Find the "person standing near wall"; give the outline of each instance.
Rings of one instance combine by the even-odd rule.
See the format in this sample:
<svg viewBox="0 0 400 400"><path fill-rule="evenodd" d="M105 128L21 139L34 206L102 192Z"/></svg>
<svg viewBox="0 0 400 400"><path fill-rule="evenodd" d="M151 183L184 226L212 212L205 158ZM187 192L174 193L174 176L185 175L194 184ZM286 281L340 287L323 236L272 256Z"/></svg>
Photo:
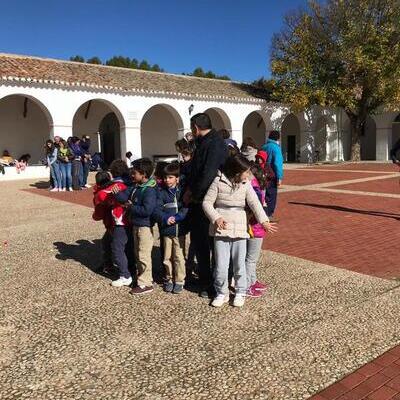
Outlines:
<svg viewBox="0 0 400 400"><path fill-rule="evenodd" d="M267 162L271 167L274 174L266 190L267 215L271 219L275 211L277 202L278 188L281 186L283 177L283 159L281 147L279 142L280 140L280 131L271 131L268 139L266 143L262 146L262 150L264 150L267 154Z"/></svg>
<svg viewBox="0 0 400 400"><path fill-rule="evenodd" d="M91 155L90 154L90 147L91 143L90 136L84 135L83 134L80 144L82 151L82 187L86 188L90 188L91 187L87 182L89 172L90 168Z"/></svg>
<svg viewBox="0 0 400 400"><path fill-rule="evenodd" d="M204 212L202 207L202 203L209 187L227 158L227 148L222 137L212 128L211 119L207 114L203 113L195 114L191 119L191 130L196 139L196 147L193 156L190 173L187 181L188 187L185 197L185 202L190 204L190 222L192 237L194 244L196 256L198 263L200 286L201 286L200 293L201 297L208 297L213 295L212 290L211 253L209 230L209 221Z"/></svg>
<svg viewBox="0 0 400 400"><path fill-rule="evenodd" d="M394 164L397 164L400 168L400 138L395 144L391 150L390 153L390 157Z"/></svg>
<svg viewBox="0 0 400 400"><path fill-rule="evenodd" d="M70 147L74 156L72 163L72 178L73 190L81 190L82 182L82 157L83 153L80 144L80 139L75 136L71 138Z"/></svg>

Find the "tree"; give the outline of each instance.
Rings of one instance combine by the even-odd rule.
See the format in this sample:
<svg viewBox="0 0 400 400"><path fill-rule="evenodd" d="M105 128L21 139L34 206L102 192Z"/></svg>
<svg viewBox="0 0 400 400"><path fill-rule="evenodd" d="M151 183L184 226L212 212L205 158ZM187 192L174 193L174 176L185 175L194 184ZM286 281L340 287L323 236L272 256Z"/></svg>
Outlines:
<svg viewBox="0 0 400 400"><path fill-rule="evenodd" d="M206 72L200 67L196 67L198 68L195 68L192 74L187 74L193 76L206 78L213 79L231 80L229 76L225 75L221 76L219 76L210 70Z"/></svg>
<svg viewBox="0 0 400 400"><path fill-rule="evenodd" d="M86 62L90 64L94 64L101 65L102 63L102 62L99 57L94 57L87 59L87 61Z"/></svg>
<svg viewBox="0 0 400 400"><path fill-rule="evenodd" d="M150 66L148 62L146 60L142 60L144 61L140 61L142 62L140 63L138 68L142 70L150 70Z"/></svg>
<svg viewBox="0 0 400 400"><path fill-rule="evenodd" d="M351 127L351 160L360 160L360 142L367 116L383 108L397 107L400 101L400 0L327 0L322 3L310 1L307 9L286 16L283 30L273 38L271 52L271 70L277 86L276 95L289 104L298 112L316 104L328 107L342 107L349 118Z"/></svg>
<svg viewBox="0 0 400 400"><path fill-rule="evenodd" d="M84 63L85 61L85 59L81 56L79 55L75 55L77 56L70 57L69 61L70 60L71 61Z"/></svg>

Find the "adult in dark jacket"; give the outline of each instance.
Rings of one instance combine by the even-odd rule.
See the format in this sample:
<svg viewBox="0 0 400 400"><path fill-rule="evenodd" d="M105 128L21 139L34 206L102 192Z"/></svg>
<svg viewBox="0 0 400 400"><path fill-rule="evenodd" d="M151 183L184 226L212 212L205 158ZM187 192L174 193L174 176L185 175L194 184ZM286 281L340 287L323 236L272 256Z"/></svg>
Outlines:
<svg viewBox="0 0 400 400"><path fill-rule="evenodd" d="M390 157L393 162L394 163L400 166L400 138L395 144L391 150L390 153Z"/></svg>
<svg viewBox="0 0 400 400"><path fill-rule="evenodd" d="M219 170L225 162L228 154L226 145L223 138L212 127L210 117L204 113L194 115L191 119L191 127L193 135L196 137L196 146L191 164L191 170L187 182L189 190L187 192L185 200L190 202L190 216L191 236L194 243L199 270L199 276L202 296L211 295L212 282L211 261L210 257L211 247L211 242L209 236L209 221L204 212L202 206L203 199Z"/></svg>
<svg viewBox="0 0 400 400"><path fill-rule="evenodd" d="M85 135L82 138L80 142L80 146L82 150L83 155L82 156L82 186L88 188L90 187L87 182L88 176L90 169L91 160L90 149L91 141L89 136Z"/></svg>

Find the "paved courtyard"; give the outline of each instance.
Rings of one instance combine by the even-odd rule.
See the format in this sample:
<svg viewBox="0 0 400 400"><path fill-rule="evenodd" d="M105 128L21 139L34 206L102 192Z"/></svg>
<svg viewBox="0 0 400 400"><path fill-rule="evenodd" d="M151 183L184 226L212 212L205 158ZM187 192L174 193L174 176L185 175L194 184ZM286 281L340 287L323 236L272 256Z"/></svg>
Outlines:
<svg viewBox="0 0 400 400"><path fill-rule="evenodd" d="M391 164L361 164L320 167L298 167L286 171L285 185L279 199L279 233L265 241L265 250L259 266L259 275L270 287L262 299L249 299L242 310L227 307L215 310L189 290L180 296L166 295L159 289L149 296L134 299L127 289L112 288L106 278L93 272L100 262L101 224L91 221L91 192L49 193L34 182L0 183L2 223L0 230L1 261L0 280L0 399L307 399L314 395L314 400L345 399L399 399L400 382L400 284L399 240L400 200L399 173Z"/></svg>

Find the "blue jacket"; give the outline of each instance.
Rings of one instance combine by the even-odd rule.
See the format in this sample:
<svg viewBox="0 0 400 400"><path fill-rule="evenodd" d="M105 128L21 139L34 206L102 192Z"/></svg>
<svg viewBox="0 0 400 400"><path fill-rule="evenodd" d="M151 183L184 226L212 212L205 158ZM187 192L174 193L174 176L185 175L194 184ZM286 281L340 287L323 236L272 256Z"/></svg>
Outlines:
<svg viewBox="0 0 400 400"><path fill-rule="evenodd" d="M151 177L146 183L132 187L128 187L128 189L122 192L118 193L115 197L117 201L123 204L130 200L132 204L129 209L132 222L132 225L138 227L152 227L154 224L153 216L157 203L157 192L156 181Z"/></svg>
<svg viewBox="0 0 400 400"><path fill-rule="evenodd" d="M268 139L266 144L263 145L262 148L268 155L267 161L271 166L275 175L277 180L281 180L283 177L283 158L281 148L278 142L270 139Z"/></svg>
<svg viewBox="0 0 400 400"><path fill-rule="evenodd" d="M175 188L160 187L158 191L157 204L154 216L159 226L161 236L184 236L187 232L185 220L188 210L183 203L183 197L184 191L179 185ZM167 225L167 221L170 216L175 216L176 224L172 225Z"/></svg>

